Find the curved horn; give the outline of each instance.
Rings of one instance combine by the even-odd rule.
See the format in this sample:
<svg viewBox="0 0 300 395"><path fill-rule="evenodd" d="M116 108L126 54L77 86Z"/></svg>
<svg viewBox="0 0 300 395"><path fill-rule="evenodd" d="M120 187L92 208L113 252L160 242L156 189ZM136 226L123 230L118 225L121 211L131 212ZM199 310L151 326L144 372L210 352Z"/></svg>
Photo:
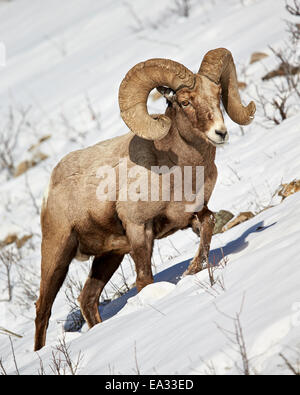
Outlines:
<svg viewBox="0 0 300 395"><path fill-rule="evenodd" d="M223 48L219 48L208 52L204 57L198 73L205 76L215 83L217 84L221 83L222 91L222 101L228 114L233 121L241 125L246 125L252 122L256 109L255 103L252 100L249 105L245 107L242 105L240 95L239 96L238 84L235 65L231 52Z"/></svg>
<svg viewBox="0 0 300 395"><path fill-rule="evenodd" d="M140 137L151 140L158 140L167 135L171 126L171 121L166 115L160 115L154 118L149 115L147 108L147 101L150 91L157 86L167 86L175 91L184 86L191 88L195 85L195 77L193 73L184 66L174 61L166 59L152 59L139 63L128 72L122 82L119 89L119 104L122 118L131 131Z"/></svg>

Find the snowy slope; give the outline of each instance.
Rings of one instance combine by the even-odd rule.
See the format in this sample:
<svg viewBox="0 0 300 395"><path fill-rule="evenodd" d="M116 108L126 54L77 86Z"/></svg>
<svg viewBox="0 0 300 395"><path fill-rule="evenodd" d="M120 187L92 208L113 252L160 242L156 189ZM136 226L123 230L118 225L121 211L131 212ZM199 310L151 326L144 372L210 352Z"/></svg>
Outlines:
<svg viewBox="0 0 300 395"><path fill-rule="evenodd" d="M234 331L234 321L226 316L233 317L242 310L240 318L251 366L255 372L262 374L287 373L279 356L280 351L292 358L299 347L299 302L299 288L300 268L298 260L300 249L297 235L300 217L300 195L296 194L288 199L282 204L262 213L248 222L217 237L219 242L214 241L214 248L223 247L225 255L229 257L228 265L217 275L222 275L222 287L216 285L213 291L206 291L204 285L208 280L206 272L184 278L174 285L167 282L155 283L145 288L139 295L128 301L127 306L113 317L84 334L70 334L70 339L77 337L71 343L72 355L77 356L81 351L83 358L80 374L133 374L136 368L135 359L137 357L139 369L142 374L204 374L209 372L207 365L213 366L217 373L222 374L240 373L238 368L242 369L241 357L237 347L228 340L222 330ZM33 329L27 326L24 339L15 341L15 351L23 374L35 374L39 368L39 359L36 354L30 351ZM39 355L43 360L46 368L51 363L52 349L50 345L40 351ZM1 347L1 353L4 358L10 349ZM14 368L11 360L9 371L13 372Z"/></svg>
<svg viewBox="0 0 300 395"><path fill-rule="evenodd" d="M221 258L221 246L229 264L217 273L223 283L207 289L207 271L180 280L181 275L197 248L198 238L190 231L180 232L156 244L153 258L156 283L146 288L137 297L134 290L102 307L105 321L87 333L85 325L81 332L65 333L73 355L84 354L79 372L83 374L133 374L137 371L136 360L142 374L204 374L213 368L219 373L241 373L241 356L224 331L234 329L233 317L243 308L240 317L252 372L278 374L289 372L279 355L280 351L294 361L300 358L299 328L300 278L299 251L300 195L296 194L283 201L275 193L281 184L300 177L300 158L299 151L300 115L295 113L280 125L270 129L265 129L259 107L257 120L243 131L227 118L226 122L230 131L230 144L217 152L218 182L210 203L211 210L227 209L237 214L243 210L261 214L226 233L213 237L211 257ZM253 81L258 81L275 63L273 56L249 67L250 55L256 51L271 52L268 46L280 45L286 37L284 2L271 0L192 1L192 13L188 19L170 11L173 1L151 0L151 12L147 1L66 0L41 3L37 0L15 0L0 4L0 39L7 47L7 67L0 69L2 83L0 87L0 134L4 131L9 106L16 110L30 107L27 122L20 135L13 155L17 164L30 157L29 148L45 135L52 136L39 147L49 158L20 177L8 179L4 172L0 172L0 241L13 232L34 235L30 247L25 248L22 260L25 278L38 285L40 232L38 215L32 199L39 206L53 166L68 152L123 133L127 130L120 118L117 100L118 87L127 70L138 62L153 57L165 57L181 62L194 71L198 70L202 57L207 50L222 46L232 51L237 64L238 74L251 86L242 95L246 102L253 92ZM0 325L23 336L23 339L13 338L20 373L36 374L41 365L37 354L32 352L34 329L34 308L32 300L27 310L19 301L23 296L16 268L12 269L14 296L10 303L0 303ZM69 312L63 288L55 301L48 331L47 346L39 352L48 373L51 355ZM0 334L0 354L8 373L15 372L9 340L6 336ZM86 265L75 262L69 273L84 282L87 273ZM123 267L128 284L135 283L134 271L129 261L125 259ZM153 112L163 111L164 101L148 101ZM116 285L122 282L118 272L112 280ZM111 285L106 289L109 296L115 291ZM4 280L0 278L0 290L4 290ZM246 76L241 74L247 66Z"/></svg>

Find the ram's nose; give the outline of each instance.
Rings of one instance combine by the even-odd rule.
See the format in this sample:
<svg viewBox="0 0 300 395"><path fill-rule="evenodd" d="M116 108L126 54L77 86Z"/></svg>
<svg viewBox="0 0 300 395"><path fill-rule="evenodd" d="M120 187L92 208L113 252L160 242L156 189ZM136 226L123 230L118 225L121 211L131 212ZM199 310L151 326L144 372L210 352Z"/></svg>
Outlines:
<svg viewBox="0 0 300 395"><path fill-rule="evenodd" d="M215 132L223 141L227 141L228 139L228 133L225 129L225 131L221 130L215 130Z"/></svg>

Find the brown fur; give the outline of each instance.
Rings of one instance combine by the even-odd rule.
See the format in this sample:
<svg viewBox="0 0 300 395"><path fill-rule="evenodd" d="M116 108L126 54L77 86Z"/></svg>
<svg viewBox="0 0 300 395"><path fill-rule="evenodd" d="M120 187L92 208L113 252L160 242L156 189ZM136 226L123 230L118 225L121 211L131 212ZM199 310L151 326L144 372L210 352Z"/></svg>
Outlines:
<svg viewBox="0 0 300 395"><path fill-rule="evenodd" d="M214 224L214 218L207 205L215 185L217 177L217 170L214 163L216 149L206 135L217 122L225 132L223 118L220 108L220 87L204 76L197 75L194 89L182 88L177 92L165 113L171 120L171 127L168 134L161 140L146 140L130 132L124 135L69 154L55 168L52 175L48 195L43 204L41 219L42 229L42 270L40 294L37 304L35 351L44 346L46 337L46 331L54 299L65 278L70 263L78 251L82 254L95 257L89 277L79 298L82 313L90 327L102 321L98 309L98 301L102 290L120 264L124 255L129 253L135 262L137 275L136 284L138 291L148 284L152 283L151 258L154 239L166 237L180 229L191 227L198 232L200 222L201 245L186 274L195 273L203 268L203 263L207 261ZM185 201L122 201L117 197L116 201L110 202L99 201L95 195L99 180L96 176L98 167L105 165L114 166L118 172L118 164L120 158L126 158L129 169L137 164L151 172L151 166L204 166L205 170L205 183L204 187L205 203L204 209L196 214L185 211ZM183 107L184 101L189 101L190 105Z"/></svg>

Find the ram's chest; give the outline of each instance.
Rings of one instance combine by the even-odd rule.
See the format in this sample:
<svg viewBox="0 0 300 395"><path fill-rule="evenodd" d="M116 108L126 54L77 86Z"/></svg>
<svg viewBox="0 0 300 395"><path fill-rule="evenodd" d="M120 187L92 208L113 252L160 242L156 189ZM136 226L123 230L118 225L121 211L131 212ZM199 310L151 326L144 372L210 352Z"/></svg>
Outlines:
<svg viewBox="0 0 300 395"><path fill-rule="evenodd" d="M147 202L132 202L129 201L125 202L117 202L117 209L118 215L124 225L129 222L139 225L149 222L153 222L153 229L155 237L159 238L173 230L174 231L188 227L191 221L193 214L194 213L186 210L186 206L184 202L168 202L164 201L154 202L149 201Z"/></svg>
<svg viewBox="0 0 300 395"><path fill-rule="evenodd" d="M153 182L153 178L151 172L146 173L147 177L142 177L143 183L130 180L126 186L126 196L125 200L122 191L123 185L119 185L116 207L118 216L123 223L130 222L137 224L143 224L152 220L156 223L157 233L165 232L172 228L181 229L189 226L193 213L201 211L203 206L207 204L215 184L216 178L216 170L213 164L213 171L205 173L205 168L196 175L189 176L186 171L179 168L177 172L173 172L172 177L166 177L159 175L158 179Z"/></svg>
<svg viewBox="0 0 300 395"><path fill-rule="evenodd" d="M173 233L180 229L184 229L190 226L194 214L191 212L186 210L186 206L177 202L172 202L167 206L166 210L162 213L153 218L153 225L154 237L158 239L164 237Z"/></svg>

